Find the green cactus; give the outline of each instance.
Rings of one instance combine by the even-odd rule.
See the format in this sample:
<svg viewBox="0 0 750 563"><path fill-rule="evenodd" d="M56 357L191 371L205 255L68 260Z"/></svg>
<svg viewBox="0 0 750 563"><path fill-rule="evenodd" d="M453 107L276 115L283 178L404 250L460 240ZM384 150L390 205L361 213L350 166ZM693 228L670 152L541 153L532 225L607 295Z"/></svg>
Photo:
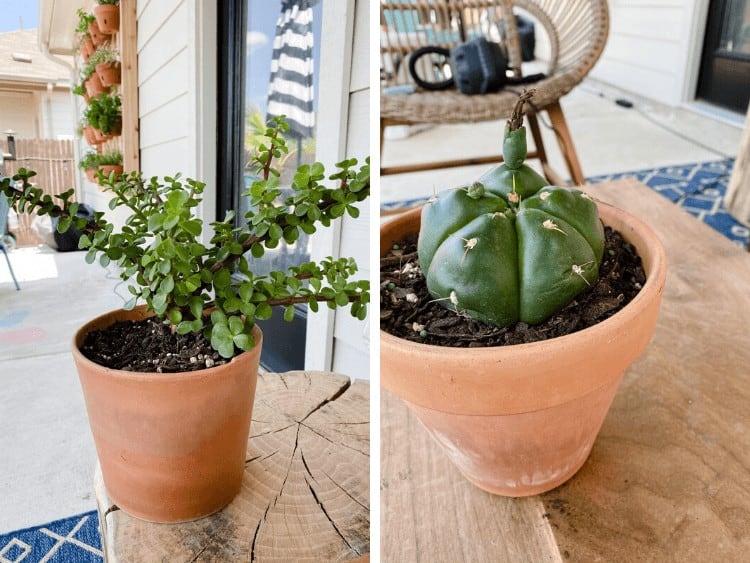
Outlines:
<svg viewBox="0 0 750 563"><path fill-rule="evenodd" d="M506 326L520 320L529 324L538 324L561 309L583 290L596 282L604 248L604 233L595 203L584 193L575 189L549 186L538 174L522 163L526 153L525 129L522 125L522 106L529 96L522 96L506 128L503 149L505 163L492 170L471 186L442 192L424 206L418 248L420 262L430 294L443 305L474 318L500 326Z"/></svg>

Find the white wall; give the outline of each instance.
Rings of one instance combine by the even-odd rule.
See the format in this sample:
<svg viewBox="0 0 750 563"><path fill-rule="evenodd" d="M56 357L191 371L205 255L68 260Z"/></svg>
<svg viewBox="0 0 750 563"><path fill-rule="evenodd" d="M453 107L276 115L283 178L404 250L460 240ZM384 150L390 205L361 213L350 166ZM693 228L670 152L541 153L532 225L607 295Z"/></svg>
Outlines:
<svg viewBox="0 0 750 563"><path fill-rule="evenodd" d="M599 61L591 73L592 77L669 105L675 106L693 100L707 11L708 0L609 0L610 18L610 32L606 47Z"/></svg>
<svg viewBox="0 0 750 563"><path fill-rule="evenodd" d="M215 65L216 3L203 0L138 0L137 8L138 30L137 34L141 170L147 176L170 176L180 171L184 176L208 182L201 214L209 220L214 218L215 185Z"/></svg>

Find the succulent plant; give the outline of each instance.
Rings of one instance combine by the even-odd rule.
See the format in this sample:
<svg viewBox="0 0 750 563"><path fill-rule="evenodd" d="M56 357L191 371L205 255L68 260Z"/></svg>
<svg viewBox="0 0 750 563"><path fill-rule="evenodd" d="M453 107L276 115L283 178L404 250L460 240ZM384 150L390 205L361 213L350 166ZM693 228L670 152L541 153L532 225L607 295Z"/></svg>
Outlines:
<svg viewBox="0 0 750 563"><path fill-rule="evenodd" d="M346 214L356 218L360 214L356 204L365 200L370 194L369 160L359 168L355 158L338 162L336 171L327 177L334 185L327 188L325 168L319 163L297 167L290 195L278 203L281 192L278 186L279 172L274 162L288 151L282 133L289 130L285 120L276 117L265 133L269 143L260 145L255 161L259 177L248 190L252 208L236 228L233 213L211 224L212 235L208 244L203 237L203 221L193 213L201 201L205 183L190 179L182 181L178 174L171 178L145 180L139 173L118 177L100 178L106 191L113 195L109 208L125 207L133 212L120 230L97 212L92 222L77 216L79 204L72 201L73 189L56 196L59 203L28 182L35 172L21 169L15 177L0 180L0 189L19 212L32 211L59 219L58 232L74 227L84 233L79 242L90 264L98 258L103 267L116 262L132 296L123 308L132 309L139 300L180 334L203 332L214 347L225 359L255 346L251 333L255 321L271 318L273 306L284 307L284 319L293 320L295 304L306 303L313 312L322 304L332 308L349 306L352 315L364 320L369 299L369 281L352 279L358 267L352 258L327 259L290 266L287 271L274 271L262 276L252 271L248 253L257 258L281 244L293 244L302 233L311 234Z"/></svg>
<svg viewBox="0 0 750 563"><path fill-rule="evenodd" d="M526 156L525 128L522 124L522 109L530 94L520 97L513 115L506 126L503 145L504 163L489 172L471 186L441 192L423 208L418 246L419 259L430 294L443 305L461 314L500 326L506 326L520 320L529 324L539 324L561 309L583 290L596 283L604 249L604 233L595 203L581 190L550 186L535 172L522 163Z"/></svg>

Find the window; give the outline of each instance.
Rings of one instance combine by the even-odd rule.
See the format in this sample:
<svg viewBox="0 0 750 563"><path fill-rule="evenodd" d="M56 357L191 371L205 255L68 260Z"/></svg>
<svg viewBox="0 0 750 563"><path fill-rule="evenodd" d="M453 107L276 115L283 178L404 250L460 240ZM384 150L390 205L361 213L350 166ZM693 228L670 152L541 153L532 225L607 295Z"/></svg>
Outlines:
<svg viewBox="0 0 750 563"><path fill-rule="evenodd" d="M236 220L241 221L248 208L247 199L243 195L255 178L251 163L253 154L262 138L266 122L271 115L285 115L292 129L286 138L290 150L285 159L286 171L281 178L281 186L290 184L292 172L300 163L313 163L315 156L315 138L322 2L315 0L225 0L219 3L218 60L217 215L222 218L228 210L236 210ZM273 318L260 324L266 335L261 363L265 368L275 371L304 369L306 326L306 306L298 306L293 323L286 323L276 311ZM302 236L295 244L268 250L260 260L247 255L254 273L263 274L309 260L310 254L310 239ZM274 338L279 333L284 337Z"/></svg>

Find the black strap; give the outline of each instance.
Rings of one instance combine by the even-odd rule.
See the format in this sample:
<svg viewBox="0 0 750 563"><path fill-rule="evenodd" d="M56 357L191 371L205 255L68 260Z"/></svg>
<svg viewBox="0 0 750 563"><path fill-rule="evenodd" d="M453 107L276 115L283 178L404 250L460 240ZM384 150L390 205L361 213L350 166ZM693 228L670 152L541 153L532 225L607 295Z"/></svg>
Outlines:
<svg viewBox="0 0 750 563"><path fill-rule="evenodd" d="M436 54L441 55L447 58L450 57L450 50L446 48L435 46L425 46L419 48L414 51L409 58L409 73L417 85L426 90L430 90L435 91L449 88L454 85L454 78L449 78L445 80L436 82L429 82L422 79L416 72L416 66L418 59L427 54ZM500 84L501 89L505 84L512 85L517 85L533 83L543 79L547 76L543 72L517 78L510 76L505 77L504 83Z"/></svg>
<svg viewBox="0 0 750 563"><path fill-rule="evenodd" d="M409 73L417 85L427 90L440 90L450 88L454 83L453 77L445 80L437 82L428 82L419 77L416 71L417 60L423 56L432 53L441 55L447 58L450 56L450 50L446 48L435 46L427 46L416 49L409 58Z"/></svg>

